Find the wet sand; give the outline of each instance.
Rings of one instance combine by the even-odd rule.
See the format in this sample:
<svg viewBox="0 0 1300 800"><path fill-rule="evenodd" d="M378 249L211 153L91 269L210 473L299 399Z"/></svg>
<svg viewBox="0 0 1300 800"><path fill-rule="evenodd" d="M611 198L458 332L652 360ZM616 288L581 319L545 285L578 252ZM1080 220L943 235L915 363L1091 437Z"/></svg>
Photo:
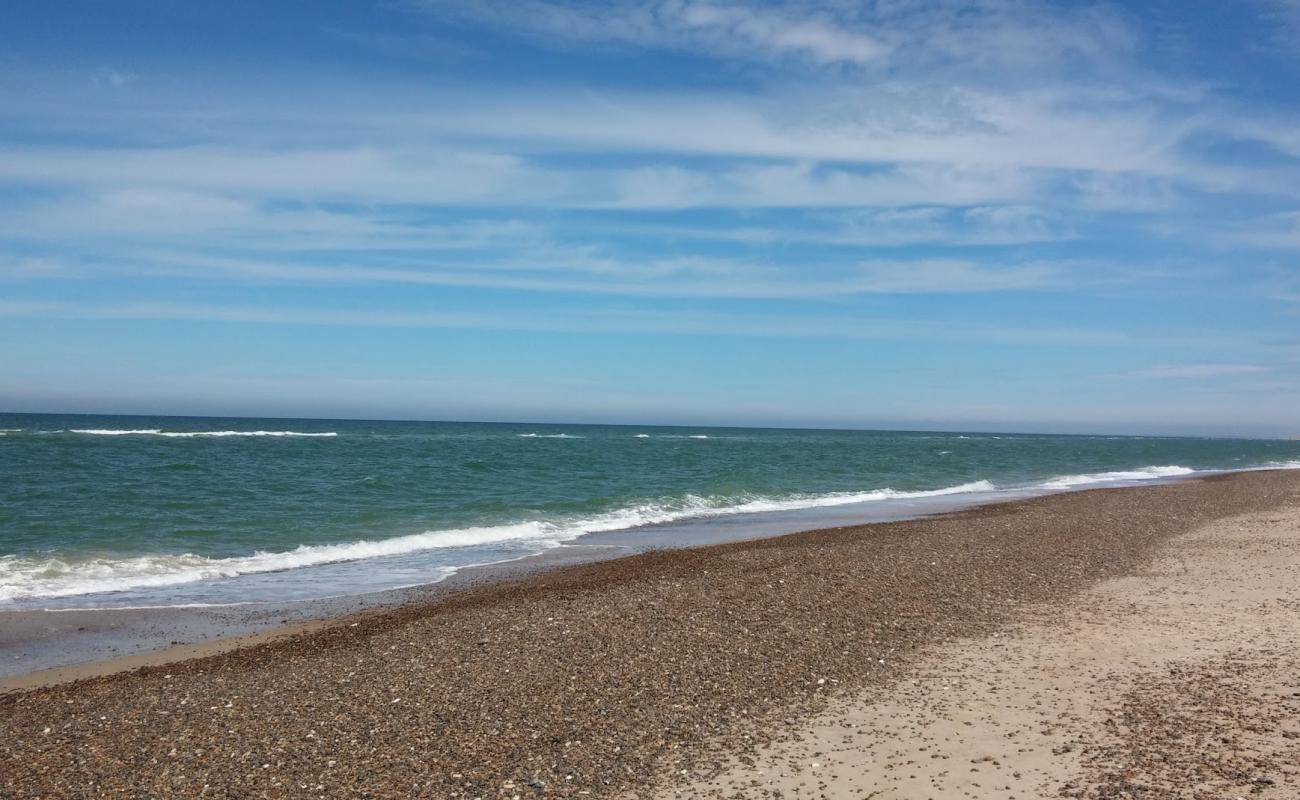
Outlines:
<svg viewBox="0 0 1300 800"><path fill-rule="evenodd" d="M928 673L946 648L993 642L1056 609L1073 609L1085 590L1148 569L1167 543L1216 521L1295 506L1300 474L1276 471L1151 487L1084 492L988 507L927 520L833 529L742 543L655 553L544 572L360 617L203 658L5 695L0 701L0 796L410 797L613 796L714 790L697 781L761 755L760 746L807 732L810 722L865 698L898 697L897 688ZM1084 723L1076 747L1096 755L1071 792L1105 786L1110 765L1131 757L1123 730ZM1019 664L992 651L964 672L1022 675ZM1131 705L1134 720L1151 720L1154 706L1139 691ZM729 793L764 797L762 782ZM1002 767L1019 756L989 753ZM1152 630L1184 629L1155 622Z"/></svg>

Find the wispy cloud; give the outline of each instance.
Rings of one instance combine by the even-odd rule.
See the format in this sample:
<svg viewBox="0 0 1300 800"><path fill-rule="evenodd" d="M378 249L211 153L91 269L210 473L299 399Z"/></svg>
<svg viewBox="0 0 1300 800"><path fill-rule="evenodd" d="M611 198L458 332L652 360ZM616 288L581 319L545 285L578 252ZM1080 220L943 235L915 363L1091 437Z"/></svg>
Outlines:
<svg viewBox="0 0 1300 800"><path fill-rule="evenodd" d="M111 68L106 67L95 70L91 75L91 80L95 85L115 89L121 89L135 82L138 76L133 73Z"/></svg>
<svg viewBox="0 0 1300 800"><path fill-rule="evenodd" d="M857 351L895 363L916 383L946 358L986 377L985 353L962 342L998 343L1008 352L1058 345L1112 349L1019 363L1040 393L1034 400L986 398L1006 418L1058 391L1088 402L1110 390L1168 408L1168 397L1289 381L1290 304L1300 298L1294 254L1300 250L1300 128L1283 59L1243 45L1200 9L1174 22L1144 6L1014 0L609 0L397 0L336 17L275 8L284 23L228 48L216 29L202 58L177 58L173 45L117 53L121 38L108 31L86 53L52 63L38 43L13 56L0 80L6 105L0 168L0 314L20 319L113 321L104 330L153 330L153 323L320 326L320 342L341 342L361 328L653 334L669 349L672 335L938 342L925 360L882 346ZM1166 23L1193 37L1215 27L1192 59L1154 39ZM1282 42L1297 0L1257 0ZM53 371L63 362L31 343L31 362ZM1243 14L1240 27L1264 39L1260 18ZM839 379L861 397L865 378L846 372ZM384 336L409 348L434 336ZM798 350L814 360L844 344ZM1208 68L1229 47L1231 69ZM758 385L772 370L755 367L745 374ZM1104 370L1133 380L1095 381Z"/></svg>
<svg viewBox="0 0 1300 800"><path fill-rule="evenodd" d="M31 317L103 320L206 322L265 325L599 333L893 341L977 342L1042 346L1122 346L1132 340L1122 332L1061 327L1023 327L957 323L944 319L905 318L874 319L848 315L807 315L664 310L654 311L623 307L546 308L528 312L452 311L355 308L339 309L187 303L161 300L111 304L93 304L58 302L0 303L0 317Z"/></svg>
<svg viewBox="0 0 1300 800"><path fill-rule="evenodd" d="M1300 4L1300 0L1254 0L1265 22L1273 28L1269 41L1282 53L1293 56L1300 52Z"/></svg>
<svg viewBox="0 0 1300 800"><path fill-rule="evenodd" d="M1201 363L1191 364L1158 366L1125 373L1132 377L1166 378L1173 379L1191 379L1249 375L1269 372L1270 368L1262 365L1239 363Z"/></svg>
<svg viewBox="0 0 1300 800"><path fill-rule="evenodd" d="M486 1L480 2L414 2L415 6L443 20L488 23L526 35L547 46L610 43L675 50L697 51L747 60L771 58L800 58L821 65L840 63L869 64L888 56L888 46L864 31L850 29L842 15L827 9L671 0L653 3L601 2L546 2L542 0Z"/></svg>
<svg viewBox="0 0 1300 800"><path fill-rule="evenodd" d="M1300 211L1287 211L1270 214L1261 218L1220 226L1217 231L1216 238L1236 244L1242 244L1258 248L1282 250L1300 250Z"/></svg>
<svg viewBox="0 0 1300 800"><path fill-rule="evenodd" d="M584 248L557 251L556 261L538 261L535 256L520 256L489 262L473 255L465 261L440 261L424 255L408 265L392 264L385 266L219 255L179 251L136 252L98 259L96 269L105 274L311 284L444 286L530 292L595 294L643 297L682 297L785 300L845 298L855 296L927 294L943 295L1030 291L1073 290L1135 280L1131 271L1110 269L1103 264L1067 261L991 263L959 259L886 261L872 260L834 264L788 263L695 256L636 258L597 255Z"/></svg>
<svg viewBox="0 0 1300 800"><path fill-rule="evenodd" d="M0 157L0 182L104 194L159 192L218 197L235 202L343 202L635 209L945 205L1055 205L1095 211L1156 211L1173 209L1187 192L1245 192L1300 198L1300 165L1217 163L1187 157L1182 144L1205 131L1242 123L1232 113L1168 102L1137 90L1101 93L1083 87L1028 90L901 83L888 80L868 86L777 89L760 96L566 91L478 94L426 90L388 98L395 104L419 108L457 108L457 114L375 111L357 97L346 114L324 119L308 109L282 136L295 140L293 146L256 140L263 128L284 128L284 108L239 108L230 114L249 122L237 131L216 131L219 142L195 144L190 125L209 125L198 108L191 121L182 107L150 119L150 144L127 147L10 147ZM576 150L608 154L605 162L577 164L562 155ZM175 145L156 146L170 135Z"/></svg>
<svg viewBox="0 0 1300 800"><path fill-rule="evenodd" d="M916 206L892 209L850 211L830 217L839 223L836 229L825 234L821 241L832 243L874 245L929 243L956 245L999 245L1062 241L1076 237L1072 228L1059 214L1037 207L1017 204L956 208L940 206Z"/></svg>
<svg viewBox="0 0 1300 800"><path fill-rule="evenodd" d="M45 257L22 256L10 257L0 251L0 279L22 281L72 277L77 275L78 271L60 259Z"/></svg>
<svg viewBox="0 0 1300 800"><path fill-rule="evenodd" d="M618 235L667 237L672 240L699 240L729 242L758 247L803 244L880 249L925 244L948 246L1000 246L1069 241L1079 236L1074 220L1059 212L1019 204L962 207L934 206L911 206L896 208L811 209L799 212L783 208L780 219L755 219L755 213L748 213L728 224L694 225L639 219L611 221L605 229Z"/></svg>
<svg viewBox="0 0 1300 800"><path fill-rule="evenodd" d="M1137 37L1122 17L1101 5L1078 8L1066 13L1031 0L963 2L936 0L911 3L814 3L797 0L772 4L733 0L660 0L651 3L587 0L480 0L476 2L412 0L411 4L438 20L486 25L529 38L538 46L556 48L601 44L685 51L751 62L799 57L819 66L845 64L868 68L935 68L955 64L970 68L1063 64L1070 60L1104 64L1126 56L1135 46Z"/></svg>

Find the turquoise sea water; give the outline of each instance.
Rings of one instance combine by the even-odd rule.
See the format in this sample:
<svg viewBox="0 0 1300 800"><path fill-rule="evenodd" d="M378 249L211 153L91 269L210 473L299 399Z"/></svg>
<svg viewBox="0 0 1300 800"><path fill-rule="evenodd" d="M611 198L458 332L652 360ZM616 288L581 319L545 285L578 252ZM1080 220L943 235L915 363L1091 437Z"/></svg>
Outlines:
<svg viewBox="0 0 1300 800"><path fill-rule="evenodd" d="M1197 472L1300 465L1300 441L987 434L249 419L0 415L0 608L219 603L341 594L436 581L461 566L521 557L597 531L625 531L634 538L641 525L748 521L815 509L865 513L876 504L904 501L922 512L930 500L992 500L1011 493L1036 493L1176 477Z"/></svg>

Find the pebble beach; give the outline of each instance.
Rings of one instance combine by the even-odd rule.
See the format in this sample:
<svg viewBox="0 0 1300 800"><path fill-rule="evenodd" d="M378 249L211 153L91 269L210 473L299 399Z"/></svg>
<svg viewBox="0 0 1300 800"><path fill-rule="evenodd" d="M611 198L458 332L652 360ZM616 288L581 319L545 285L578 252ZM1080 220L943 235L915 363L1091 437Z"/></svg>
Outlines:
<svg viewBox="0 0 1300 800"><path fill-rule="evenodd" d="M1275 470L1150 486L1068 493L911 521L832 529L564 567L456 592L195 659L6 693L0 699L0 797L474 797L868 796L861 781L775 784L755 778L761 759L806 737L810 722L854 703L868 708L896 696L888 690L933 667L946 648L993 640L1057 609L1062 614L1094 587L1140 574L1174 542L1217 521L1293 508L1300 500L1300 473ZM1130 751L1099 738L1080 774L1062 779L1057 795L1118 798L1112 765ZM1248 787L1274 797L1297 797L1287 775L1276 770ZM948 794L933 781L927 794L882 794L878 796L1041 796L1041 788L981 795L970 787ZM1150 722L1155 688L1125 706L1132 719ZM982 661L965 661L965 673L1000 669L1001 650L988 648ZM1287 729L1291 706L1276 705L1274 727ZM866 769L846 757L838 773ZM1122 617L1120 605L1096 611Z"/></svg>

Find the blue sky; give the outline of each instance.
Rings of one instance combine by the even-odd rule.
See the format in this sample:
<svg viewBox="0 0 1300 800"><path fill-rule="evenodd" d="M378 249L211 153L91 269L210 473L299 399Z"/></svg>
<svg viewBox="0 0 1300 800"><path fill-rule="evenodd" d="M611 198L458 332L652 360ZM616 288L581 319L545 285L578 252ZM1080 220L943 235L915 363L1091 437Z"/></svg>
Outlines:
<svg viewBox="0 0 1300 800"><path fill-rule="evenodd" d="M1015 2L567 2L563 0L323 2L8 2L0 12L0 410L1144 432L1300 434L1300 4L1293 0L1111 4Z"/></svg>

